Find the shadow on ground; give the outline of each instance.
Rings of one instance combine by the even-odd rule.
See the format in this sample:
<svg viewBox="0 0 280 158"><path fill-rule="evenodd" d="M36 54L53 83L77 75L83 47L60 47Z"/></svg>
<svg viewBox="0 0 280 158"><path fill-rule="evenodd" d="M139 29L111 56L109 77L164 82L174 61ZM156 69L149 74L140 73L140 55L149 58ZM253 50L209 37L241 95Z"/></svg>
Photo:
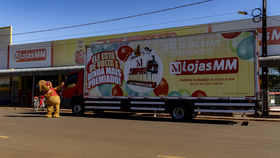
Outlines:
<svg viewBox="0 0 280 158"><path fill-rule="evenodd" d="M246 117L251 118L280 118L280 117L279 113L278 115L263 115L257 116L253 114L246 114Z"/></svg>
<svg viewBox="0 0 280 158"><path fill-rule="evenodd" d="M104 112L102 115L98 116L91 112L86 112L84 115L80 116L76 116L69 112L61 112L59 117L87 117L106 119L123 119L128 120L147 121L154 121L165 122L184 123L192 123L209 124L228 125L233 125L238 123L234 121L222 120L218 120L204 119L196 118L190 121L182 121L178 122L173 120L172 119L169 114L162 115L160 114L156 116L158 117L154 117L153 113L144 113L146 114L141 113L121 112ZM17 114L19 115L6 115L3 117L17 117L21 118L32 117L45 117L46 113L46 111L37 111L39 112L32 111L28 111L26 112L21 112Z"/></svg>

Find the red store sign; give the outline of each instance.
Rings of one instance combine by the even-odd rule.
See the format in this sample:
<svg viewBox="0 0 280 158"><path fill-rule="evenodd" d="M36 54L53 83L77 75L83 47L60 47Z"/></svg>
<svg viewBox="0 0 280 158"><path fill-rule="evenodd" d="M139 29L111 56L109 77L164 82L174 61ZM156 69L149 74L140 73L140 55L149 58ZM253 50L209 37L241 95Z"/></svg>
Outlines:
<svg viewBox="0 0 280 158"><path fill-rule="evenodd" d="M17 62L21 62L38 61L42 61L46 60L47 52L47 50L45 49L33 49L35 50L30 50L16 51L16 53L14 55L14 60Z"/></svg>
<svg viewBox="0 0 280 158"><path fill-rule="evenodd" d="M270 45L276 45L280 44L280 26L275 26L273 27L267 27L267 44ZM260 42L259 44L262 45L262 36L261 38L262 34L262 28L258 28L258 32L261 34L259 38Z"/></svg>

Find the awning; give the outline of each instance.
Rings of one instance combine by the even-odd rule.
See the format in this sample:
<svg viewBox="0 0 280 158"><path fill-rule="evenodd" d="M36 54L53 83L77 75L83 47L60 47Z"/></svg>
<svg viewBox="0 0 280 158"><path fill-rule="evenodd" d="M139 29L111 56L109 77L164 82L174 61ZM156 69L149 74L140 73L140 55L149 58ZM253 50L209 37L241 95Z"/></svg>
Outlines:
<svg viewBox="0 0 280 158"><path fill-rule="evenodd" d="M0 70L0 77L4 77L21 76L36 76L53 75L66 75L71 72L74 71L84 70L84 66L67 66L65 67L54 67L38 68L34 68L16 69L8 69Z"/></svg>
<svg viewBox="0 0 280 158"><path fill-rule="evenodd" d="M267 57L259 57L260 67L280 67L280 56L269 56Z"/></svg>

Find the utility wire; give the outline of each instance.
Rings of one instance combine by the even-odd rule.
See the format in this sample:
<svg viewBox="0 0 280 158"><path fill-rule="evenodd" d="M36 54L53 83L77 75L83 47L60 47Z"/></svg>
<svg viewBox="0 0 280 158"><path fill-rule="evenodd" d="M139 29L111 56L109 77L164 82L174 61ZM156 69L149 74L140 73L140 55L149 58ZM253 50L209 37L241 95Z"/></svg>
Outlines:
<svg viewBox="0 0 280 158"><path fill-rule="evenodd" d="M202 19L215 17L227 15L234 14L236 14L236 12L233 12L229 13L219 14L206 16L194 18L185 19L173 21L158 23L144 25L128 27L115 29L104 30L95 32L89 32L78 34L67 35L61 36L55 36L58 37L63 37L79 35L84 34L88 34L104 32L114 31L118 30L129 29L143 27L158 25L166 24L171 23L186 21ZM56 38L54 37L50 37L46 38L38 38L41 39L47 39ZM39 39L31 39L28 41L32 41L37 40ZM80 38L86 38L90 36L85 36L87 37L77 37ZM102 35L96 35L99 36L104 36ZM60 39L63 40L68 40L66 39ZM13 41L16 42L21 42L19 41ZM247 11L251 11L249 10L244 10Z"/></svg>
<svg viewBox="0 0 280 158"><path fill-rule="evenodd" d="M208 24L200 24L196 25L188 26L175 27L171 28L167 28L152 30L153 31L154 34L167 33L173 31L180 31L184 30L200 28L201 27L206 27L204 26ZM163 23L158 23L154 24L144 25L132 27L123 28L108 30L104 30L101 32L104 32L118 30L131 28L142 27L153 25L158 25L162 24L175 22L180 21L186 21L196 19L200 19L214 17L232 14L235 14L235 12L231 12L233 13L227 13L214 15L210 16L194 18L180 20L167 22ZM76 43L76 41L71 42L67 42L67 44L64 42L62 41L68 40L70 39L62 39L60 40L56 40L57 43L53 46L77 44ZM237 21L226 21L222 22L216 22L212 23L211 22L212 26L216 26L224 24L228 24L236 22ZM142 36L147 35L151 35L148 32L143 34L144 31L138 31L133 33L141 33ZM91 36L93 37L97 37L108 36L106 35L99 35L95 36ZM89 36L85 37L80 37L74 39L90 38ZM51 42L49 41L44 41L42 42L36 42L38 43ZM87 39L90 41L83 41L86 42L94 42L90 40L92 39ZM125 37L123 36L117 37L120 38ZM95 32L90 32L93 33L97 33ZM131 32L128 32L128 34L131 33ZM127 37L131 37L129 36L124 36ZM25 48L24 45L22 48ZM278 20L276 19L272 18L275 20ZM147 30L147 31L151 31L151 30ZM120 34L116 34L114 35L118 35ZM33 39L31 40L35 40L37 39ZM21 47L20 48L17 49L21 49ZM231 31L233 30L228 30ZM65 36L60 36L63 37ZM52 38L54 37L49 37ZM270 18L269 16L268 18ZM126 32L125 34L127 34ZM69 36L71 36L70 34ZM106 39L105 37L104 39ZM28 44L27 42L26 44ZM30 48L32 48L31 46ZM168 30L165 30L166 29Z"/></svg>
<svg viewBox="0 0 280 158"><path fill-rule="evenodd" d="M149 12L145 13L139 14L123 17L107 20L95 22L84 24L69 26L57 28L42 30L34 31L19 33L11 34L14 35L20 35L36 33L46 32L50 31L61 30L66 29L79 27L91 25L103 23L115 21L126 19L142 16L156 13L168 11L185 7L191 6L208 2L213 1L211 0L204 0L206 1L202 1L194 3L184 5L171 8L164 9L156 11ZM10 36L10 34L8 35L0 35L1 36Z"/></svg>
<svg viewBox="0 0 280 158"><path fill-rule="evenodd" d="M164 29L152 30L153 31L153 34L158 34L174 32L178 31L189 30L204 27L205 27L209 24L198 24L200 25L185 26L170 28ZM76 44L77 41L72 41L64 42L70 39L66 39L64 40L59 40L55 41L56 43L52 45L55 46L68 46L74 44ZM237 21L224 21L226 22L211 23L212 26L219 26L219 25L235 23ZM74 39L82 39L84 40L85 43L94 42L90 37L82 37ZM151 35L151 33L150 32L140 31L138 32L133 32L137 34L137 35L136 36L140 35L140 32L142 37L143 36L147 35ZM43 44L39 46L49 46L49 43L54 41L47 41L43 42L39 42L39 43ZM26 49L25 43L21 45L16 45L18 46L14 49ZM108 35L101 35L99 36L93 36L93 38L96 37L102 37L104 36L104 40L108 38L105 37ZM37 46L28 46L28 49L37 48ZM132 37L133 36L129 36L123 35L125 36L118 36L118 38L128 37ZM226 32L237 31L235 30L227 30L229 31L224 31ZM206 34L206 32L202 32L198 34ZM192 35L192 33L184 35L185 36ZM243 28L245 29L240 29L242 30L247 29ZM148 31L152 31L150 30L148 30ZM11 51L13 48L11 49L10 47ZM229 14L231 13L226 13ZM120 34L115 34L118 35ZM85 39L82 38L87 38ZM215 14L214 16L216 16Z"/></svg>

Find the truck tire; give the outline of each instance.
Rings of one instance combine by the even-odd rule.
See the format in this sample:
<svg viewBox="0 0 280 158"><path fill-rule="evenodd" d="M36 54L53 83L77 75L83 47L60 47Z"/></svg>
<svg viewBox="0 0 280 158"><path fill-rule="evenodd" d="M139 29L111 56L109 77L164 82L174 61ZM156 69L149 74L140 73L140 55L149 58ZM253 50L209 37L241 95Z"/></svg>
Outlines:
<svg viewBox="0 0 280 158"><path fill-rule="evenodd" d="M72 111L74 115L83 115L84 114L84 110L83 103L80 101L75 102L72 106Z"/></svg>
<svg viewBox="0 0 280 158"><path fill-rule="evenodd" d="M180 104L173 106L173 108L171 110L170 114L173 120L178 121L191 120L193 116L189 113L191 112L187 110L186 107Z"/></svg>

